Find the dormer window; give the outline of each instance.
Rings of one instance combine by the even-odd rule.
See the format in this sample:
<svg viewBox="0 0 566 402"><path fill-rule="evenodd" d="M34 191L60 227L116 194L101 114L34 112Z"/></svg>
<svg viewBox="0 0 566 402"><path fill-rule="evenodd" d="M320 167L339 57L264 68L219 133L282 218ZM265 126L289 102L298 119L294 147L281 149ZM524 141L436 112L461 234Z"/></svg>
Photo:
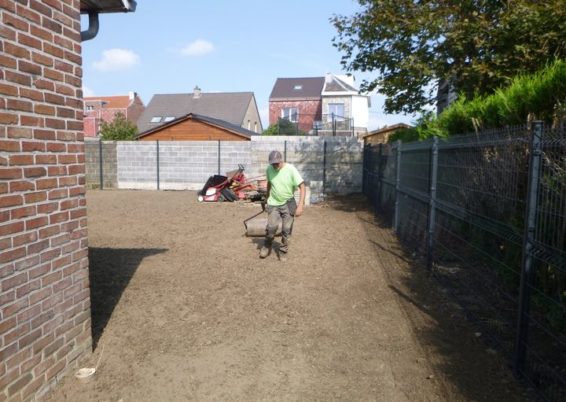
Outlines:
<svg viewBox="0 0 566 402"><path fill-rule="evenodd" d="M296 85L295 85L293 89L297 91L300 90L304 89L303 88L303 85L302 84L298 84Z"/></svg>

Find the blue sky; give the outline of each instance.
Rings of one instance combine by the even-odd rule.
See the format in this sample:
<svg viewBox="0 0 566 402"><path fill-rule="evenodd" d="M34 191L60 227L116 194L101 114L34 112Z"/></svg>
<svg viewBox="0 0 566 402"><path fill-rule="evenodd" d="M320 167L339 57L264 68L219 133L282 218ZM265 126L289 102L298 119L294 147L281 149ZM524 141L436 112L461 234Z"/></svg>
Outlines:
<svg viewBox="0 0 566 402"><path fill-rule="evenodd" d="M277 77L302 77L323 76L328 72L342 74L341 55L331 44L336 32L328 19L334 14L350 15L359 9L358 3L351 0L298 1L252 0L214 0L202 1L180 0L138 0L137 12L128 14L104 14L100 16L100 29L96 38L83 43L84 88L86 96L122 95L135 90L147 105L152 96L159 93L190 93L197 84L203 92L229 92L250 91L254 92L264 127L267 128L268 98ZM385 115L382 109L383 98L373 94L370 112L370 130L399 122L411 123L414 117L401 115ZM357 83L372 76L366 73L354 73ZM83 18L83 29L87 28L87 20Z"/></svg>

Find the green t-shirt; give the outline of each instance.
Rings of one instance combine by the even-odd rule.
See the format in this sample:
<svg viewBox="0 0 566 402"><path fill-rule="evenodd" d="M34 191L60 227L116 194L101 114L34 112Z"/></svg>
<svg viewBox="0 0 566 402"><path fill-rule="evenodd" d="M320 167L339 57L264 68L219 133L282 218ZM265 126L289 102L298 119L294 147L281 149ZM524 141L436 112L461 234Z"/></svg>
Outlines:
<svg viewBox="0 0 566 402"><path fill-rule="evenodd" d="M266 175L270 185L270 194L266 204L273 206L281 206L294 196L294 193L298 187L304 180L294 166L286 163L280 170L276 170L273 166L269 165L267 169Z"/></svg>

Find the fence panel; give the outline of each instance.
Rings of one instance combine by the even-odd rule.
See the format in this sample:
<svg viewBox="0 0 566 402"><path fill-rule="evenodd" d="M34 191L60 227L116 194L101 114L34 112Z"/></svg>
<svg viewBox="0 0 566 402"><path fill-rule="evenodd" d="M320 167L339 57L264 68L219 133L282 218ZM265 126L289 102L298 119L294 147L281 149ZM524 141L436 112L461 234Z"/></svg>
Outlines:
<svg viewBox="0 0 566 402"><path fill-rule="evenodd" d="M439 140L436 172L431 171L433 142L375 146L367 146L364 151L364 193L370 198L379 214L397 223L396 231L400 241L420 258L429 257L434 276L471 318L490 346L503 352L512 362L516 375L530 384L545 399L551 401L566 401L566 136L564 132L545 130L541 136L540 151L532 146L532 129L522 126ZM537 156L540 160L539 173L530 173L532 183L539 184L534 190L534 210L529 216L527 207L529 174L529 165ZM532 223L532 231L525 223L530 215Z"/></svg>

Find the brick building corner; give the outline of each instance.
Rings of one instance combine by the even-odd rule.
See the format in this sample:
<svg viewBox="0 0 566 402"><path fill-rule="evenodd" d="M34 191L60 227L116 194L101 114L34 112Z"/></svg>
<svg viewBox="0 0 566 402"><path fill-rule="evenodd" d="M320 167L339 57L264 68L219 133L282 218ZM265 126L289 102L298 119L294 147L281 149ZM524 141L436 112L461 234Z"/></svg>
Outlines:
<svg viewBox="0 0 566 402"><path fill-rule="evenodd" d="M91 353L91 324L89 284L83 129L82 71L79 0L20 1L0 0L0 299L0 401L27 401L44 393L63 376L76 368L80 360Z"/></svg>

